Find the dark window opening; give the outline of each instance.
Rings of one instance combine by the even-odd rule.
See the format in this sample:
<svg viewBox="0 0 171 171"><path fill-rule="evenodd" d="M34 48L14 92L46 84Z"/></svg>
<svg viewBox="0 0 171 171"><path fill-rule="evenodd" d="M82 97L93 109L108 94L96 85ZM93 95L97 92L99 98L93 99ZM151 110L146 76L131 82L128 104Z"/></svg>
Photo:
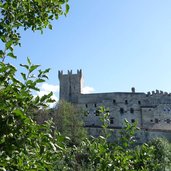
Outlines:
<svg viewBox="0 0 171 171"><path fill-rule="evenodd" d="M116 100L114 98L113 100L113 104L116 104Z"/></svg>
<svg viewBox="0 0 171 171"><path fill-rule="evenodd" d="M88 104L84 105L87 107L85 108L88 108Z"/></svg>
<svg viewBox="0 0 171 171"><path fill-rule="evenodd" d="M150 121L151 122L153 122L152 118Z"/></svg>
<svg viewBox="0 0 171 171"><path fill-rule="evenodd" d="M159 123L159 121L156 117L155 119L155 123Z"/></svg>
<svg viewBox="0 0 171 171"><path fill-rule="evenodd" d="M120 108L120 113L123 114L124 113L124 109L122 108Z"/></svg>
<svg viewBox="0 0 171 171"><path fill-rule="evenodd" d="M125 100L125 104L128 104L128 102L129 101Z"/></svg>
<svg viewBox="0 0 171 171"><path fill-rule="evenodd" d="M166 122L169 123L170 123L170 119L167 119Z"/></svg>
<svg viewBox="0 0 171 171"><path fill-rule="evenodd" d="M110 124L114 124L114 119L112 118L110 118Z"/></svg>
<svg viewBox="0 0 171 171"><path fill-rule="evenodd" d="M131 122L134 123L135 121L135 119L131 119Z"/></svg>
<svg viewBox="0 0 171 171"><path fill-rule="evenodd" d="M100 114L99 110L96 110L95 112L96 116L99 116Z"/></svg>
<svg viewBox="0 0 171 171"><path fill-rule="evenodd" d="M96 103L95 102L94 107L97 107Z"/></svg>
<svg viewBox="0 0 171 171"><path fill-rule="evenodd" d="M141 101L138 101L139 106L141 103Z"/></svg>
<svg viewBox="0 0 171 171"><path fill-rule="evenodd" d="M130 108L130 113L134 113L134 109L132 108Z"/></svg>

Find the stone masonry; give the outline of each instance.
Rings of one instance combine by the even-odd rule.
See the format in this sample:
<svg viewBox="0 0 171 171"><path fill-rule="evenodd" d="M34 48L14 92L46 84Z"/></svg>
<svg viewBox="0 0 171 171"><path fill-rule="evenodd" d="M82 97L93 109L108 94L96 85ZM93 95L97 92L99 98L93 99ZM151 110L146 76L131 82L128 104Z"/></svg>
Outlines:
<svg viewBox="0 0 171 171"><path fill-rule="evenodd" d="M104 106L109 109L110 115L110 120L109 127L116 130L116 135L119 129L123 127L124 121L126 119L131 123L137 121L139 129L141 130L137 132L136 136L139 142L144 142L149 140L155 137L165 137L171 141L171 94L158 90L146 93L142 92L136 92L134 87L130 92L123 92L103 93L81 94L81 87L82 71L78 69L76 74L73 74L71 70L66 74L62 73L64 72L59 70L58 75L60 83L60 100L65 100L74 104L82 108L87 111L87 115L85 119L85 126L88 130L93 136L98 136L100 133L101 122L99 118L98 113L99 106Z"/></svg>

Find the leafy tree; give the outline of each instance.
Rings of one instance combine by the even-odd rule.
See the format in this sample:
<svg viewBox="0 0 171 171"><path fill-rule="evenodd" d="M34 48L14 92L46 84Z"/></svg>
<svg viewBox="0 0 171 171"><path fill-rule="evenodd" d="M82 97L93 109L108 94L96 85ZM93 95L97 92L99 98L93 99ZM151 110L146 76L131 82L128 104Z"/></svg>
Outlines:
<svg viewBox="0 0 171 171"><path fill-rule="evenodd" d="M152 140L149 144L154 146L155 147L155 151L154 153L155 157L158 162L159 167L160 165L159 170L163 171L161 170L165 170L166 167L169 171L171 168L171 145L168 141L167 139L163 138L156 138Z"/></svg>
<svg viewBox="0 0 171 171"><path fill-rule="evenodd" d="M83 124L83 116L84 118L83 112L82 110L70 103L65 101L59 101L59 102L55 108L54 109L53 116L53 120L58 131L62 133L62 134L71 138L71 140L72 144L78 145L86 136L86 131Z"/></svg>
<svg viewBox="0 0 171 171"><path fill-rule="evenodd" d="M1 57L3 62L7 56L9 57L16 58L16 57L13 52L13 47L17 45L20 45L20 34L19 32L21 28L24 28L24 30L30 29L34 31L39 30L43 33L43 29L47 27L51 29L52 29L52 26L50 22L51 21L55 19L58 19L59 16L64 14L65 15L67 14L69 9L68 0L21 0L23 1L15 0L0 0L0 39L2 44L4 44L4 48L0 50L0 59ZM1 48L3 47L2 45Z"/></svg>
<svg viewBox="0 0 171 171"><path fill-rule="evenodd" d="M36 71L40 67L31 63L30 59L27 59L27 64L25 65L21 64L20 67L25 68L27 72L21 74L23 80L19 81L16 77L17 69L11 64L5 63L5 59L8 57L16 58L14 51L14 47L20 44L20 29L24 27L24 30L30 29L34 31L39 30L42 32L44 28L48 27L52 29L50 21L54 19L58 19L59 16L67 13L69 9L68 0L24 0L20 1L16 0L0 0L0 42L1 46L0 51L0 56L1 60L0 65L0 136L0 170L8 170L12 171L23 170L54 170L54 161L63 169L60 163L63 157L62 153L58 153L66 147L63 142L64 138L57 132L52 132L51 125L53 124L49 122L42 125L36 124L32 119L33 110L46 106L51 100L52 92L42 97L35 97L32 95L32 91L39 91L37 84L44 82L48 78L47 76L49 69ZM38 72L37 76L34 75Z"/></svg>

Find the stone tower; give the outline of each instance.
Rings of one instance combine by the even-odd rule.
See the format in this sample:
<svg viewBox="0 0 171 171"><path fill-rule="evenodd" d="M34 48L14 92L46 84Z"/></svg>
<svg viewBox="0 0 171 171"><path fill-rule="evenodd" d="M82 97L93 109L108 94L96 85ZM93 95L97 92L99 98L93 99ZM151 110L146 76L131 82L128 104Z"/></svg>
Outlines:
<svg viewBox="0 0 171 171"><path fill-rule="evenodd" d="M77 103L78 99L78 95L81 94L81 82L82 74L82 70L77 70L77 73L76 74L72 74L72 69L70 72L69 70L67 74L63 74L63 71L58 71L58 76L60 84L60 94L59 96L60 100L65 100L73 103Z"/></svg>

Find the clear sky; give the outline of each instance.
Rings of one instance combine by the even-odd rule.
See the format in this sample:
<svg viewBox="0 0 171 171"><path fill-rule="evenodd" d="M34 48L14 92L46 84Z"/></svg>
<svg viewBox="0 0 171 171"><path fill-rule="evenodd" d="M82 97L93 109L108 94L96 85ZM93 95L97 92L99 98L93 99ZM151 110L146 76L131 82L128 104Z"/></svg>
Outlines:
<svg viewBox="0 0 171 171"><path fill-rule="evenodd" d="M115 92L130 91L131 87L135 87L137 92L144 92L151 91L156 89L171 92L171 0L85 0L70 0L70 12L66 17L62 17L57 21L53 22L53 30L45 30L43 36L39 32L33 33L30 31L22 32L22 47L17 49L18 60L20 64L26 61L26 57L29 56L34 64L42 64L42 68L52 68L47 83L41 91L46 91L47 87L51 85L50 89L56 91L59 84L57 72L62 69L65 73L72 69L74 73L78 69L82 69L83 73L85 86L93 88L95 92Z"/></svg>

